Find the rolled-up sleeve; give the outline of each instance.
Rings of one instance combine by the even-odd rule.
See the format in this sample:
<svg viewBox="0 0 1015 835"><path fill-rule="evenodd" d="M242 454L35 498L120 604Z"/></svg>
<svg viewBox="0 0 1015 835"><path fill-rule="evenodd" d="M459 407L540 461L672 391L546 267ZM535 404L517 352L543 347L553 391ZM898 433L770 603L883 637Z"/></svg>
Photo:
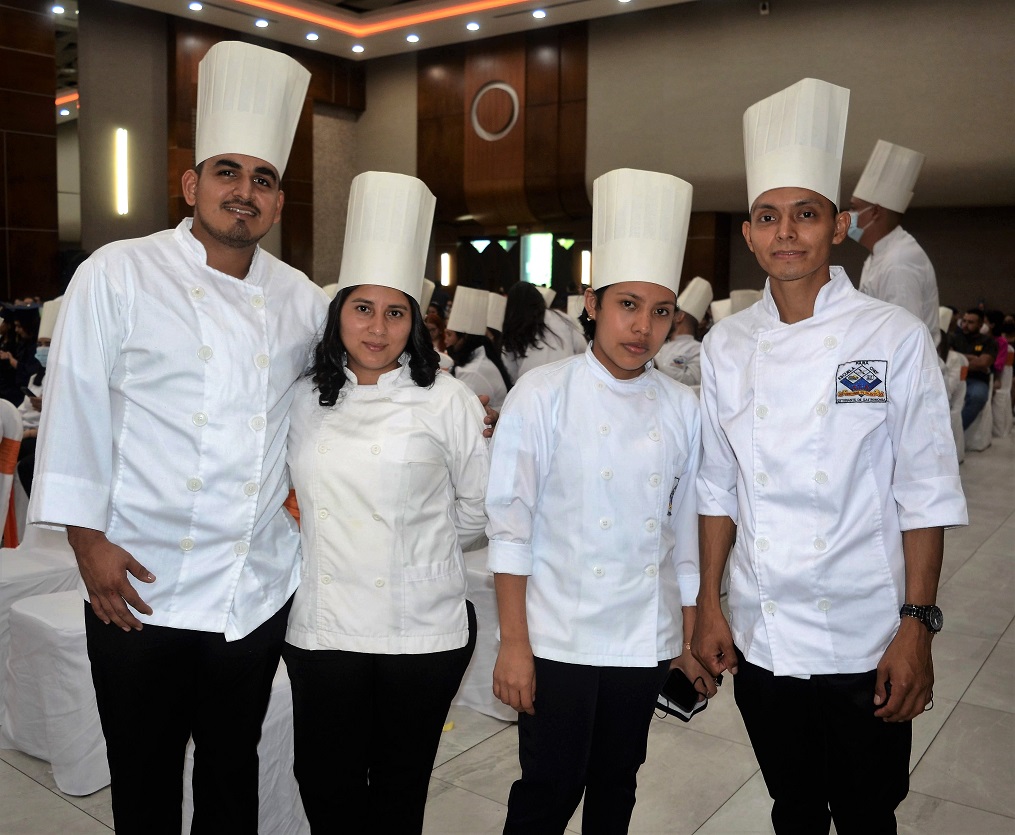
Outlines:
<svg viewBox="0 0 1015 835"><path fill-rule="evenodd" d="M700 396L700 412L702 455L697 481L697 512L706 516L728 516L736 523L738 519L737 486L737 461L731 446L719 422L717 400L717 380L710 354L711 342L707 336L700 355L702 378Z"/></svg>
<svg viewBox="0 0 1015 835"><path fill-rule="evenodd" d="M672 553L683 606L693 606L698 595L700 578L699 569L698 528L695 495L701 460L700 417L696 410L690 409L684 416L688 436L689 454L672 500L675 540Z"/></svg>

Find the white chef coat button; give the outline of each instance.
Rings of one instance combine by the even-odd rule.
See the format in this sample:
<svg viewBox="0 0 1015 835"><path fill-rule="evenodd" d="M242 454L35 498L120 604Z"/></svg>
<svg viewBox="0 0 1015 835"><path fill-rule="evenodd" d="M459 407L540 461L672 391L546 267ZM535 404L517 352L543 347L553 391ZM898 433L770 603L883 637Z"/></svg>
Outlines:
<svg viewBox="0 0 1015 835"><path fill-rule="evenodd" d="M604 517L599 520L599 524L602 530L608 530L611 526L611 520Z"/></svg>
<svg viewBox="0 0 1015 835"><path fill-rule="evenodd" d="M323 508L318 511L318 518L322 520L327 519L330 515L328 509Z"/></svg>
<svg viewBox="0 0 1015 835"><path fill-rule="evenodd" d="M247 554L249 550L249 546L246 542L237 542L234 546L234 553L238 556L243 556Z"/></svg>
<svg viewBox="0 0 1015 835"><path fill-rule="evenodd" d="M645 574L650 577L655 577L658 573L657 569L655 565L649 565L645 570Z"/></svg>
<svg viewBox="0 0 1015 835"><path fill-rule="evenodd" d="M824 338L823 343L825 347L830 349L836 347L837 343L837 339L833 336L828 336Z"/></svg>
<svg viewBox="0 0 1015 835"><path fill-rule="evenodd" d="M644 527L646 531L651 532L655 531L657 524L655 520L651 519L645 522Z"/></svg>
<svg viewBox="0 0 1015 835"><path fill-rule="evenodd" d="M767 485L769 481L769 477L765 472L760 472L756 474L755 479L756 483L762 486Z"/></svg>
<svg viewBox="0 0 1015 835"><path fill-rule="evenodd" d="M598 391L602 391L605 389L605 385L602 381L597 381L595 385L596 390Z"/></svg>
<svg viewBox="0 0 1015 835"><path fill-rule="evenodd" d="M192 421L195 426L201 427L205 426L208 422L208 418L206 414L202 412L196 412L192 417Z"/></svg>
<svg viewBox="0 0 1015 835"><path fill-rule="evenodd" d="M213 350L210 346L206 345L202 345L199 349L197 353L198 357L203 361L207 361L211 359L213 355Z"/></svg>
<svg viewBox="0 0 1015 835"><path fill-rule="evenodd" d="M764 604L763 609L767 614L774 614L777 609L777 604L773 601L768 601Z"/></svg>
<svg viewBox="0 0 1015 835"><path fill-rule="evenodd" d="M186 537L181 539L179 545L182 551L188 552L192 550L195 546L194 540L190 537Z"/></svg>
<svg viewBox="0 0 1015 835"><path fill-rule="evenodd" d="M383 588L385 585L385 580L382 578L377 578L374 582L375 587L379 588Z"/></svg>
<svg viewBox="0 0 1015 835"><path fill-rule="evenodd" d="M826 484L828 481L828 477L827 473L821 470L817 470L814 475L814 480L819 484Z"/></svg>
<svg viewBox="0 0 1015 835"><path fill-rule="evenodd" d="M758 551L767 551L770 546L770 542L767 538L763 537L759 537L756 541L756 547Z"/></svg>
<svg viewBox="0 0 1015 835"><path fill-rule="evenodd" d="M610 468L605 468L600 471L601 477L605 480L610 480L613 476L613 472Z"/></svg>
<svg viewBox="0 0 1015 835"><path fill-rule="evenodd" d="M187 487L189 491L196 492L201 490L203 486L203 481L199 478L195 477L187 480Z"/></svg>
<svg viewBox="0 0 1015 835"><path fill-rule="evenodd" d="M257 494L259 489L258 485L253 482L248 482L244 484L243 491L246 496L251 497Z"/></svg>
<svg viewBox="0 0 1015 835"><path fill-rule="evenodd" d="M769 352L772 348L772 343L768 340L762 340L759 344L759 350L764 353Z"/></svg>
<svg viewBox="0 0 1015 835"><path fill-rule="evenodd" d="M375 444L370 447L370 452L375 455L380 454L381 450L381 446Z"/></svg>
<svg viewBox="0 0 1015 835"><path fill-rule="evenodd" d="M599 431L601 435L608 435L610 431L610 426L607 424L601 424L599 427Z"/></svg>
<svg viewBox="0 0 1015 835"><path fill-rule="evenodd" d="M258 415L251 418L249 422L250 428L255 431L260 431L264 429L266 425L265 417Z"/></svg>
<svg viewBox="0 0 1015 835"><path fill-rule="evenodd" d="M388 397L384 397L380 399L382 403L383 402L392 402L392 398Z"/></svg>
<svg viewBox="0 0 1015 835"><path fill-rule="evenodd" d="M826 599L822 599L818 601L818 608L823 612L827 612L831 607L831 603Z"/></svg>
<svg viewBox="0 0 1015 835"><path fill-rule="evenodd" d="M329 451L327 445L322 443L318 445L317 450L319 454L325 454Z"/></svg>
<svg viewBox="0 0 1015 835"><path fill-rule="evenodd" d="M205 290L198 286L191 288L190 293L191 297L198 300L204 298L205 294Z"/></svg>
<svg viewBox="0 0 1015 835"><path fill-rule="evenodd" d="M381 515L377 513L372 514L373 521L381 521L382 519Z"/></svg>
<svg viewBox="0 0 1015 835"><path fill-rule="evenodd" d="M602 577L605 573L604 569L596 565L593 569L593 574L597 577Z"/></svg>
<svg viewBox="0 0 1015 835"><path fill-rule="evenodd" d="M661 482L661 476L658 474L652 474L649 479L650 486L654 487L658 487Z"/></svg>
<svg viewBox="0 0 1015 835"><path fill-rule="evenodd" d="M654 400L657 396L655 388L650 388L645 392L645 396L650 400Z"/></svg>
<svg viewBox="0 0 1015 835"><path fill-rule="evenodd" d="M651 440L656 441L660 440L660 433L655 429L649 431L648 436Z"/></svg>
<svg viewBox="0 0 1015 835"><path fill-rule="evenodd" d="M822 538L819 537L814 539L813 544L814 548L818 551L822 551L826 549L827 545L826 541Z"/></svg>
<svg viewBox="0 0 1015 835"><path fill-rule="evenodd" d="M815 411L819 416L823 416L827 414L828 410L827 404L823 403L819 403L816 407Z"/></svg>
<svg viewBox="0 0 1015 835"><path fill-rule="evenodd" d="M255 356L255 365L259 368L263 369L268 367L270 363L270 360L267 354L262 353Z"/></svg>
<svg viewBox="0 0 1015 835"><path fill-rule="evenodd" d="M258 308L263 308L265 305L265 300L263 296L259 294L251 297L250 302L253 307Z"/></svg>
<svg viewBox="0 0 1015 835"><path fill-rule="evenodd" d="M326 585L330 584L332 579L330 575L325 574L321 576L320 581L322 584Z"/></svg>
<svg viewBox="0 0 1015 835"><path fill-rule="evenodd" d="M759 405L755 411L757 417L763 419L767 417L769 413L768 407L764 405Z"/></svg>

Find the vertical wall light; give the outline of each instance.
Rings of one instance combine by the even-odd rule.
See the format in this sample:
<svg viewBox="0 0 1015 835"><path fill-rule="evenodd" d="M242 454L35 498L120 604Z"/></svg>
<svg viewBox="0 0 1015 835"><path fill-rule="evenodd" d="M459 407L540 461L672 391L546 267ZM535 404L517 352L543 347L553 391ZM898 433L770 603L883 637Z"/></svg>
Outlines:
<svg viewBox="0 0 1015 835"><path fill-rule="evenodd" d="M447 252L440 253L440 282L442 286L447 287L451 285L451 255Z"/></svg>
<svg viewBox="0 0 1015 835"><path fill-rule="evenodd" d="M128 131L119 127L115 133L114 172L114 183L117 215L127 215L129 210L128 199L129 188L128 165Z"/></svg>
<svg viewBox="0 0 1015 835"><path fill-rule="evenodd" d="M590 272L591 258L591 252L588 250L581 250L581 282L583 286L587 286L591 284L591 276Z"/></svg>

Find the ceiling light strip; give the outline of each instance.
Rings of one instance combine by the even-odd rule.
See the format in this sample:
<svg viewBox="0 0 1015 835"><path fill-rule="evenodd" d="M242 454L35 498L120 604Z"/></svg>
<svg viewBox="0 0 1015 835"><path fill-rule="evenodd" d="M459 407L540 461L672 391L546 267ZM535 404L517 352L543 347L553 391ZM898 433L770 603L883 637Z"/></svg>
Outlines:
<svg viewBox="0 0 1015 835"><path fill-rule="evenodd" d="M61 96L60 96L55 99L55 105L58 106L79 100L79 92L75 92Z"/></svg>

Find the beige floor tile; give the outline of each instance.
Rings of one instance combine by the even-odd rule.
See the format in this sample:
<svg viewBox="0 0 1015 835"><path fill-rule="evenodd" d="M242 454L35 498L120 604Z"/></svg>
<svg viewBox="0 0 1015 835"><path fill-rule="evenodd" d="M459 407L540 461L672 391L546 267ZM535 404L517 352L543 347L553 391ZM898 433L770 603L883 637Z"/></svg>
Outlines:
<svg viewBox="0 0 1015 835"><path fill-rule="evenodd" d="M1015 619L1009 625L1005 632L1000 639L1000 643L1011 644L1015 644Z"/></svg>
<svg viewBox="0 0 1015 835"><path fill-rule="evenodd" d="M1008 597L1015 601L1015 554L1004 554L988 551L986 543L972 555L954 574L949 582L961 585L980 588L990 588L999 594L1007 593Z"/></svg>
<svg viewBox="0 0 1015 835"><path fill-rule="evenodd" d="M997 835L1010 835L1015 828L1015 822L1011 818L983 811L911 791L897 811L898 831L899 835Z"/></svg>
<svg viewBox="0 0 1015 835"><path fill-rule="evenodd" d="M980 546L979 550L987 553L1004 555L1010 557L1015 557L1015 530L1011 526L1003 525L989 538Z"/></svg>
<svg viewBox="0 0 1015 835"><path fill-rule="evenodd" d="M520 775L517 753L517 730L513 727L509 727L434 770L433 776L444 782L454 785L480 795L501 804L506 805L511 785Z"/></svg>
<svg viewBox="0 0 1015 835"><path fill-rule="evenodd" d="M962 696L990 654L995 644L995 640L953 632L947 614L945 629L933 639L933 657L935 677L934 694L938 696L958 701Z"/></svg>
<svg viewBox="0 0 1015 835"><path fill-rule="evenodd" d="M774 831L771 821L772 800L768 793L762 774L759 770L754 776L731 797L698 831L697 835L732 835L736 833L750 833L754 835L772 835Z"/></svg>
<svg viewBox="0 0 1015 835"><path fill-rule="evenodd" d="M962 698L962 702L988 708L1015 713L1015 645L1004 643L998 643Z"/></svg>
<svg viewBox="0 0 1015 835"><path fill-rule="evenodd" d="M938 604L944 612L947 632L997 640L1008 627L1015 613L1015 596L1011 592L991 587L968 586L956 582L952 579L938 593Z"/></svg>
<svg viewBox="0 0 1015 835"><path fill-rule="evenodd" d="M910 760L910 772L912 773L937 736L958 702L944 697L936 696L932 710L925 712L913 721L913 739Z"/></svg>
<svg viewBox="0 0 1015 835"><path fill-rule="evenodd" d="M695 715L689 723L685 723L675 717L664 715L662 719L657 716L656 721L676 727L687 727L695 731L749 746L750 740L733 696L733 676L725 675L723 685L704 711Z"/></svg>
<svg viewBox="0 0 1015 835"><path fill-rule="evenodd" d="M1015 795L1012 791L1012 777L1015 773L1015 714L961 703L956 706L913 773L911 780L912 791L993 813L1015 817Z"/></svg>
<svg viewBox="0 0 1015 835"><path fill-rule="evenodd" d="M498 833L502 831L506 814L506 806L439 780L431 779L423 826L423 835L450 835L460 833L471 835L479 835L487 833Z"/></svg>
<svg viewBox="0 0 1015 835"><path fill-rule="evenodd" d="M0 763L0 831L7 835L107 835L111 830L101 822L91 817L10 765Z"/></svg>
<svg viewBox="0 0 1015 835"><path fill-rule="evenodd" d="M466 707L452 706L449 712L448 721L454 723L454 727L442 733L441 740L435 760L435 767L440 766L492 736L510 727L511 723L504 722Z"/></svg>

